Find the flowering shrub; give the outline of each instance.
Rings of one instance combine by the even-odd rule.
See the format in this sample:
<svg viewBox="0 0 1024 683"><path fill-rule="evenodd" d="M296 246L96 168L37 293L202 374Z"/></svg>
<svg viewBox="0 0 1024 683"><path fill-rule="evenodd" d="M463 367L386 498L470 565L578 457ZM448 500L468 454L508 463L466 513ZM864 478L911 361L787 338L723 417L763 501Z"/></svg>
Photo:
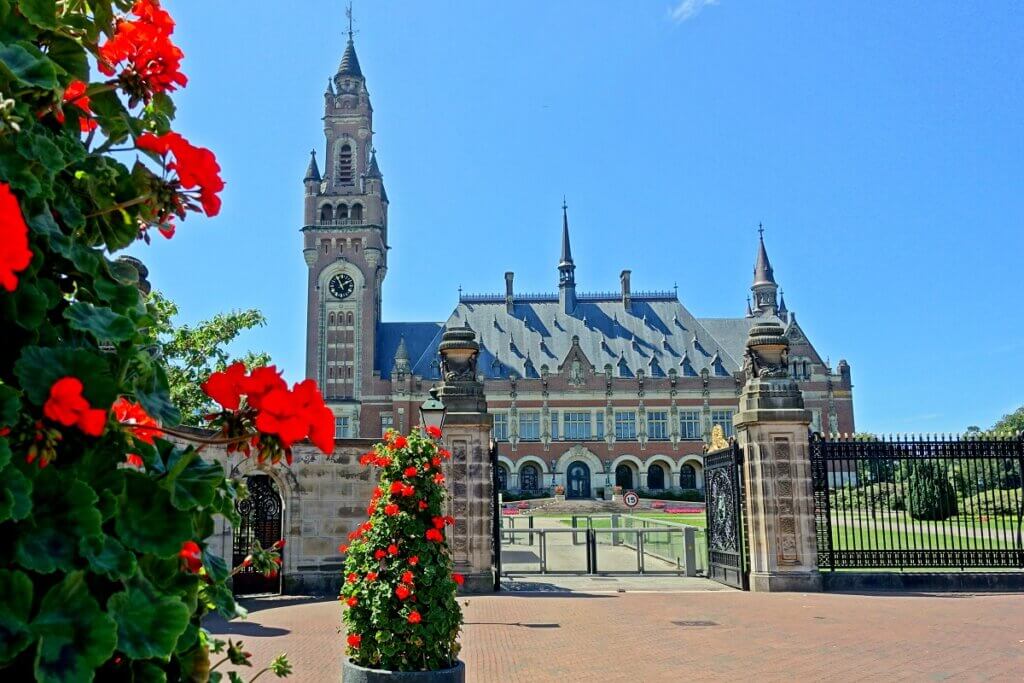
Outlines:
<svg viewBox="0 0 1024 683"><path fill-rule="evenodd" d="M249 373L242 367L209 380L207 390L224 408L210 423L220 432L200 445L181 446L190 435L177 430L179 415L169 396L165 367L147 351L144 329L154 325L154 313L140 297L135 267L109 257L157 227L167 238L190 211L216 215L224 185L213 152L192 144L170 129L175 109L167 94L187 83L179 67L183 56L171 39L175 23L155 0L23 1L0 3L0 537L0 676L4 681L221 680L210 664L211 652L235 664L249 664L241 644L214 640L200 627L203 615L215 609L230 618L240 614L228 585L231 570L205 546L218 514L237 524L236 503L245 487L225 477L223 467L200 457L204 444L226 444L272 462L289 458L293 442L308 437L329 451L327 411L315 386L303 382L289 389L271 367ZM268 549L255 546L245 562L266 573L277 572L283 540ZM125 166L111 151L128 148L144 159ZM279 657L266 670L286 676L289 663ZM94 60L103 76L94 80L89 63Z"/></svg>
<svg viewBox="0 0 1024 683"><path fill-rule="evenodd" d="M459 650L457 639L463 618L455 597L457 585L462 585L462 576L452 573L452 561L444 530L455 523L453 518L443 515L446 494L442 464L451 454L436 444L441 432L431 426L429 435L415 431L406 438L389 429L384 441L360 459L363 465L379 467L380 475L367 510L369 519L349 535L349 543L339 549L347 554L340 599L345 605L344 619L347 629L346 652L350 659L361 666L396 671L436 670L454 666Z"/></svg>

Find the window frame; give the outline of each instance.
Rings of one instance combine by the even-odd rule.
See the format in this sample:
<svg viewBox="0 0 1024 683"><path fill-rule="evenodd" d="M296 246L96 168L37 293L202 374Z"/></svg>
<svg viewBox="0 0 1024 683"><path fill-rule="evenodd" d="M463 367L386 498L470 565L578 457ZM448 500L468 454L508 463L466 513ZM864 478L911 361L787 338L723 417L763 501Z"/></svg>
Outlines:
<svg viewBox="0 0 1024 683"><path fill-rule="evenodd" d="M633 441L637 440L637 414L635 410L628 410L620 411L616 410L614 413L614 422L615 436L616 440L627 441Z"/></svg>

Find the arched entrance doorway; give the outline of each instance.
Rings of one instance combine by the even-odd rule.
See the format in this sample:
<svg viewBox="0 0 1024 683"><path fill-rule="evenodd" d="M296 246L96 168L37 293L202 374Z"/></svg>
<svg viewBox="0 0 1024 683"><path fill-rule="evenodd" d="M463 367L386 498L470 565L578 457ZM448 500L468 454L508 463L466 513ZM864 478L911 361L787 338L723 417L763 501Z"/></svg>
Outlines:
<svg viewBox="0 0 1024 683"><path fill-rule="evenodd" d="M566 491L566 499L574 499L591 498L590 469L586 464L580 461L575 461L568 466L566 477L567 482Z"/></svg>
<svg viewBox="0 0 1024 683"><path fill-rule="evenodd" d="M651 490L661 490L665 488L665 472L663 467L659 464L650 464L647 473L647 488Z"/></svg>
<svg viewBox="0 0 1024 683"><path fill-rule="evenodd" d="M241 518L241 522L234 536L233 543L233 566L239 566L249 553L254 541L258 541L263 548L268 548L281 538L283 505L281 497L275 482L267 475L254 475L246 478L250 497L237 503L236 508ZM281 575L271 578L256 572L251 566L242 569L233 579L234 594L239 595L261 593L279 593L281 589Z"/></svg>
<svg viewBox="0 0 1024 683"><path fill-rule="evenodd" d="M621 487L624 491L629 490L634 488L633 475L631 468L624 463L617 466L615 472L615 485Z"/></svg>

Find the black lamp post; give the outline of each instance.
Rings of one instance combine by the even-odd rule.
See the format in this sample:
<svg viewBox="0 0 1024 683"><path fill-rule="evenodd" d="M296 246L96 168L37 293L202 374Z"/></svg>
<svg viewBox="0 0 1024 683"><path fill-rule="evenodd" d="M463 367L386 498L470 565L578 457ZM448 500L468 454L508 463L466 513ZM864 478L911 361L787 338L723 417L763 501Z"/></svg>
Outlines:
<svg viewBox="0 0 1024 683"><path fill-rule="evenodd" d="M440 429L442 428L446 411L446 407L439 397L439 389L436 387L431 387L429 391L429 398L421 404L419 411L421 427L425 430L430 426L434 426Z"/></svg>

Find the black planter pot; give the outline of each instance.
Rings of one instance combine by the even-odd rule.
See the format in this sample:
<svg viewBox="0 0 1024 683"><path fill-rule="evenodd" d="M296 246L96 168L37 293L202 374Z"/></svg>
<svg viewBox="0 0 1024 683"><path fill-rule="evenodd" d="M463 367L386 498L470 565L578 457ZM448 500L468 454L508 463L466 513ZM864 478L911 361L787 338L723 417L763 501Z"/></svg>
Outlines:
<svg viewBox="0 0 1024 683"><path fill-rule="evenodd" d="M432 671L400 672L365 668L355 664L346 658L343 662L343 683L465 683L465 666L461 660L453 668Z"/></svg>

